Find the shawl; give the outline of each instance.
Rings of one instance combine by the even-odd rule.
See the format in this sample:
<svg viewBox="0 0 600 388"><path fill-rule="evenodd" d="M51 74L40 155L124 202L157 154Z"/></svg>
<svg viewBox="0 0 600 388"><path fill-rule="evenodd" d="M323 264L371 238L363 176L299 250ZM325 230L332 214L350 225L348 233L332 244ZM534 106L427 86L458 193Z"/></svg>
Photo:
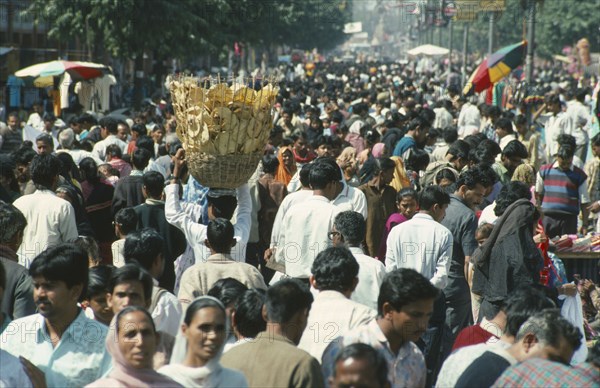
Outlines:
<svg viewBox="0 0 600 388"><path fill-rule="evenodd" d="M536 177L535 172L532 166L528 164L524 163L516 168L514 172L512 177L512 181L518 181L522 182L526 184L530 187L535 185Z"/></svg>
<svg viewBox="0 0 600 388"><path fill-rule="evenodd" d="M372 155L376 158L378 158L382 157L385 150L385 144L383 143L376 143L372 148L372 152L371 150Z"/></svg>
<svg viewBox="0 0 600 388"><path fill-rule="evenodd" d="M296 173L297 169L296 165L294 162L292 169L288 169L283 162L283 154L288 151L292 154L292 157L295 157L293 149L288 146L284 146L286 147L281 147L278 151L277 158L279 162L275 175L275 180L284 184L287 186L295 173Z"/></svg>

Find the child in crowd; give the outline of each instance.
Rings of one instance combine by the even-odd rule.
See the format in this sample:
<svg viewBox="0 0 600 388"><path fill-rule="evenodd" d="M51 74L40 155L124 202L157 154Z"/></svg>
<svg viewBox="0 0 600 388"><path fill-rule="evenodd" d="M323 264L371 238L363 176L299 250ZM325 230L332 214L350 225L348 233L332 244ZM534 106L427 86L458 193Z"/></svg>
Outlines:
<svg viewBox="0 0 600 388"><path fill-rule="evenodd" d="M109 288L109 283L113 267L104 265L99 265L89 269L89 276L87 291L81 303L84 312L88 318L93 319L103 324L108 326L114 314L107 304L106 298Z"/></svg>
<svg viewBox="0 0 600 388"><path fill-rule="evenodd" d="M385 253L387 248L386 244L388 235L393 227L406 221L411 219L419 210L419 205L417 199L417 192L411 188L404 188L398 192L396 204L397 206L398 212L393 214L388 218L383 236L380 245L378 254L378 258L383 259L385 258Z"/></svg>

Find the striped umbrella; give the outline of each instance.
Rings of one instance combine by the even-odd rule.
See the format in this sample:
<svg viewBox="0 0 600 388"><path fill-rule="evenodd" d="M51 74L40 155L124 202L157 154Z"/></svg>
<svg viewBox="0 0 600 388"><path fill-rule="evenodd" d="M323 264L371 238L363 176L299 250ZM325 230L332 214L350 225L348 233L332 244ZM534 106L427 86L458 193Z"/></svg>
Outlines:
<svg viewBox="0 0 600 388"><path fill-rule="evenodd" d="M463 90L463 95L468 95L481 92L485 90L511 73L515 69L522 64L526 53L527 41L523 41L519 43L504 47L486 58L473 72Z"/></svg>
<svg viewBox="0 0 600 388"><path fill-rule="evenodd" d="M111 72L110 68L105 65L87 62L56 60L54 61L33 65L15 72L15 76L30 80L36 87L46 87L54 85L54 78L62 75L67 71L74 82L96 78Z"/></svg>

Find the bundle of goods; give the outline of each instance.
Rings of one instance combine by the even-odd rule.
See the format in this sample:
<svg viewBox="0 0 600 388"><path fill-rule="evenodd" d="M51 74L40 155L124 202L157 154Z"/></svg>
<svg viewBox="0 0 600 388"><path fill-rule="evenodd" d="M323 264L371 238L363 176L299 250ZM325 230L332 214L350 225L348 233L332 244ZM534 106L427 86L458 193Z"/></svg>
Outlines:
<svg viewBox="0 0 600 388"><path fill-rule="evenodd" d="M585 236L580 238L576 235L564 235L560 237L557 237L552 240L553 243L556 247L556 252L600 252L600 234L589 234Z"/></svg>
<svg viewBox="0 0 600 388"><path fill-rule="evenodd" d="M218 80L203 80L192 77L178 77L171 82L170 87L177 124L177 134L186 152L186 159L191 175L205 187L234 189L247 182L256 169L268 139L272 125L272 108L279 90L268 82L258 91L245 85L255 85L255 80L251 79L246 84L235 83L229 84Z"/></svg>

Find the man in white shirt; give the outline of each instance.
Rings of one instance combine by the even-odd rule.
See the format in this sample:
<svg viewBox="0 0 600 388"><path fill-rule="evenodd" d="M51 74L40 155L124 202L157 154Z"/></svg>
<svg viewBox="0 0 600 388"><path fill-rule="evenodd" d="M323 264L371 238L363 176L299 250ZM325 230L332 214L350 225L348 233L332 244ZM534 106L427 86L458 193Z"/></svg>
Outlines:
<svg viewBox="0 0 600 388"><path fill-rule="evenodd" d="M347 247L359 264L358 283L352 294L351 299L373 309L377 309L377 301L381 284L385 275L385 267L380 261L365 254L361 246L366 236L366 222L360 213L353 211L345 211L340 213L335 217L333 228L329 235L335 247Z"/></svg>
<svg viewBox="0 0 600 388"><path fill-rule="evenodd" d="M342 247L337 248L331 247L319 253L312 266L312 274L310 278L311 285L319 291L314 300L309 313L307 323L298 347L306 351L320 361L324 350L334 340L348 331L365 324L377 317L376 311L349 299L360 280L357 276L359 272L359 265L350 251Z"/></svg>
<svg viewBox="0 0 600 388"><path fill-rule="evenodd" d="M99 165L103 164L103 161L90 152L84 150L78 149L73 149L73 145L75 140L75 134L72 128L66 128L59 133L58 137L58 141L61 148L55 152L58 153L64 152L69 153L73 159L75 165L79 166L79 164L84 158L89 157L93 158L95 162Z"/></svg>
<svg viewBox="0 0 600 388"><path fill-rule="evenodd" d="M225 218L230 220L236 210L236 222L234 226L236 244L231 251L231 256L234 261L245 262L246 248L249 238L251 222L251 199L248 185L244 184L235 191L221 190L210 190L207 196L208 204L208 217L210 221L216 218ZM174 168L170 180L170 184L164 190L166 198L165 205L165 215L168 223L183 231L187 241L193 249L196 262L206 262L211 253L205 242L207 238L207 226L199 223L183 211L179 198L179 183L181 170L185 162L185 153L184 149L179 149L173 158ZM237 191L237 198L233 195Z"/></svg>
<svg viewBox="0 0 600 388"><path fill-rule="evenodd" d="M291 207L283 218L279 235L276 240L277 244L274 248L274 259L276 263L285 264L285 271L288 276L302 279L307 282L311 274L310 269L315 258L318 253L331 245L327 235L331 229L334 217L339 213L339 209L330 202L339 194L341 173L334 161L331 165L326 159L315 161L310 170L309 179L310 185L313 190L313 195L304 201Z"/></svg>
<svg viewBox="0 0 600 388"><path fill-rule="evenodd" d="M180 329L182 309L178 299L171 293L163 288L159 287L157 279L161 277L165 266L163 253L164 241L163 237L155 230L150 228L146 228L139 231L132 232L126 236L124 247L125 264L135 263L149 272L153 279L152 301L149 310L154 321L157 331L165 332L175 337Z"/></svg>
<svg viewBox="0 0 600 388"><path fill-rule="evenodd" d="M24 231L23 241L18 252L20 264L28 268L32 260L46 248L76 239L78 235L74 209L69 202L56 196L54 192L58 183L61 163L55 155L36 155L32 161L30 169L32 180L37 189L34 193L20 197L12 204L23 213L28 223Z"/></svg>
<svg viewBox="0 0 600 388"><path fill-rule="evenodd" d="M465 137L479 132L481 121L481 115L477 106L468 101L465 97L460 97L456 103L458 105L457 108L460 109L457 126L458 126L458 134L461 139Z"/></svg>
<svg viewBox="0 0 600 388"><path fill-rule="evenodd" d="M571 116L562 111L562 104L558 95L551 94L545 98L545 102L547 109L550 114L545 124L546 154L546 160L550 161L554 160L554 156L558 151L559 146L558 137L562 134L571 134L573 131L573 121Z"/></svg>
<svg viewBox="0 0 600 388"><path fill-rule="evenodd" d="M126 152L127 144L123 141L117 137L118 131L118 121L111 117L105 117L100 120L101 135L103 140L96 143L92 151L92 154L103 161L105 161L105 152L107 147L112 144L116 144L120 147L123 154Z"/></svg>
<svg viewBox="0 0 600 388"><path fill-rule="evenodd" d="M88 284L88 260L86 252L70 244L60 244L41 253L32 263L29 272L33 280L33 297L40 313L18 319L10 323L0 338L1 348L16 357L22 357L28 360L45 375L45 382L48 387L79 387L86 386L99 378L111 369L111 356L106 352L105 340L108 329L101 323L87 318L84 313L78 306L78 301ZM5 365L1 364L0 369L3 375Z"/></svg>
<svg viewBox="0 0 600 388"><path fill-rule="evenodd" d="M575 92L574 99L568 102L566 114L571 117L572 125L570 134L576 138L576 155L584 162L586 161L589 138L589 133L591 121L590 109L584 104L587 93L585 89L579 89Z"/></svg>

